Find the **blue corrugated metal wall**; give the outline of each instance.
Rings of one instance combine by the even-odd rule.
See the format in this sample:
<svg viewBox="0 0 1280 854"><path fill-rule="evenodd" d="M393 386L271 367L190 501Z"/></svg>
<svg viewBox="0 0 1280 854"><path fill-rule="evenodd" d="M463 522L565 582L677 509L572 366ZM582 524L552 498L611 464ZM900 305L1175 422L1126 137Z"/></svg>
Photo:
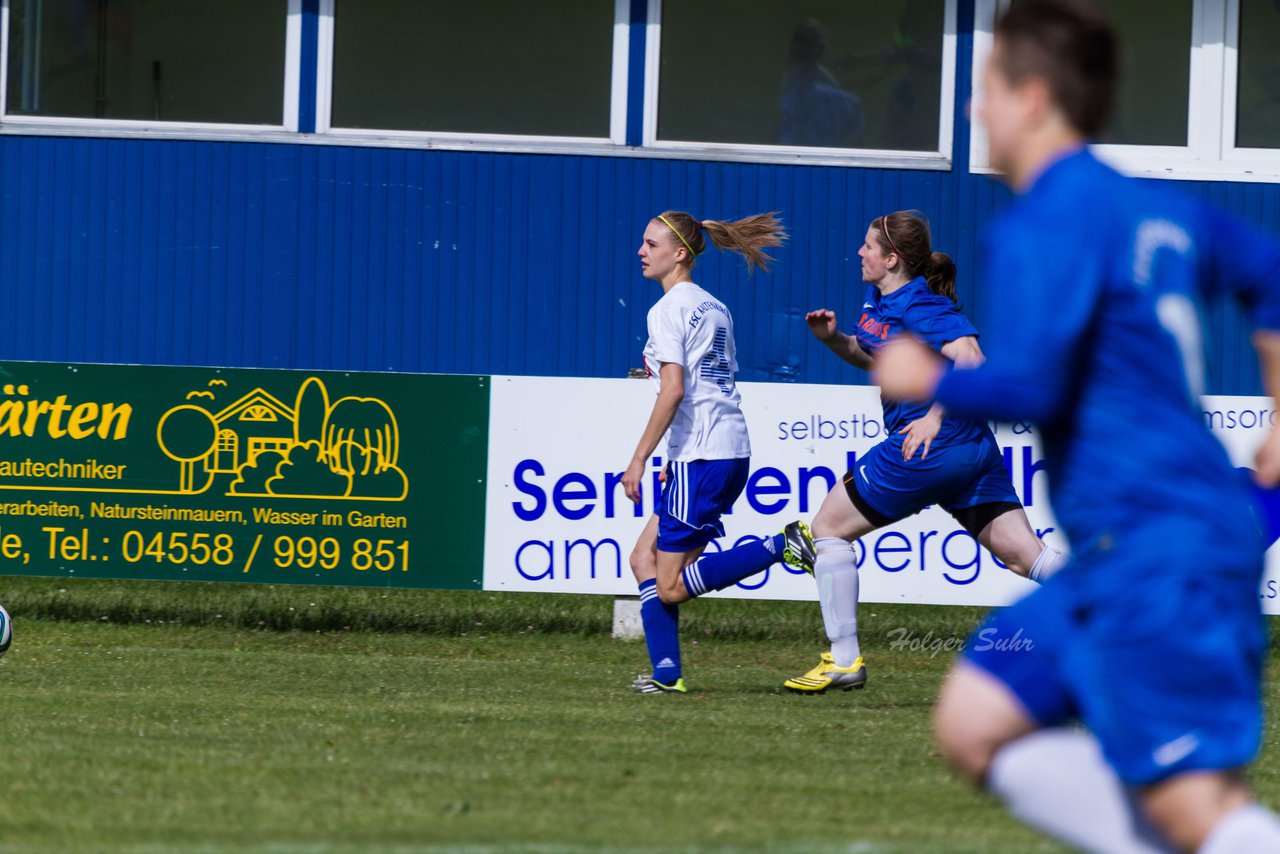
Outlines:
<svg viewBox="0 0 1280 854"><path fill-rule="evenodd" d="M971 273L975 232L1005 192L990 179L960 173L750 165L650 159L516 155L235 143L0 137L0 272L0 325L4 358L334 369L615 376L640 363L645 313L659 291L640 275L634 253L646 220L668 206L718 218L780 208L794 236L772 274L747 278L736 256L705 255L698 268L699 280L731 305L737 321L743 378L829 382L861 380L809 338L800 313L823 305L852 312L861 296L856 249L869 218L884 211L913 206L931 214L937 247L953 254L960 268L960 296L981 328L987 297L976 291ZM1234 311L1213 312L1211 391L1244 394L1258 390L1256 368ZM1188 183L1189 187L1280 232L1280 185Z"/></svg>
<svg viewBox="0 0 1280 854"><path fill-rule="evenodd" d="M856 243L869 213L905 203L941 212L950 179L934 173L781 168L656 160L524 156L253 144L8 137L0 140L4 290L0 303L10 358L62 359L422 371L618 375L638 362L645 312L657 288L640 277L634 250L647 219L667 206L727 217L775 207L784 211L795 236L773 275L747 280L734 259L709 256L698 271L707 284L735 307L750 375L797 378L826 364L805 365L805 331L795 315L852 287Z"/></svg>
<svg viewBox="0 0 1280 854"><path fill-rule="evenodd" d="M801 318L804 310L827 305L851 316L861 298L856 251L869 219L888 210L919 207L932 217L936 247L953 254L960 268L959 291L968 311L982 329L988 299L973 282L974 239L982 223L1006 196L1003 187L967 170L968 131L959 87L954 172L738 164L642 158L503 154L258 143L0 136L0 331L5 359L616 377L639 364L647 311L659 289L641 277L634 253L647 220L668 206L715 219L781 209L793 236L772 274L748 279L736 257L710 253L699 263L698 279L733 307L744 379L821 382L863 381L811 339ZM1254 394L1259 384L1246 332L1233 310L1212 313L1210 391ZM1187 187L1280 232L1280 185L1187 183ZM967 80L970 20L961 20L960 80Z"/></svg>

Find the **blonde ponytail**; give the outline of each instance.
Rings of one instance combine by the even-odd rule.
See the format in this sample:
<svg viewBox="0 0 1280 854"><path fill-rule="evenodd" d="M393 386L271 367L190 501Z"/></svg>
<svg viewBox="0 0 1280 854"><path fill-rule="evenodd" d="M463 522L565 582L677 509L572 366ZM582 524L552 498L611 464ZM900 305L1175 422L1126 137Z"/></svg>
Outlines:
<svg viewBox="0 0 1280 854"><path fill-rule="evenodd" d="M788 236L776 211L747 217L735 221L697 220L690 214L680 211L666 211L657 218L673 232L678 244L686 247L696 256L705 251L706 243L704 233L718 249L736 252L744 257L750 271L759 268L767 272L769 265L774 259L762 250L785 244Z"/></svg>

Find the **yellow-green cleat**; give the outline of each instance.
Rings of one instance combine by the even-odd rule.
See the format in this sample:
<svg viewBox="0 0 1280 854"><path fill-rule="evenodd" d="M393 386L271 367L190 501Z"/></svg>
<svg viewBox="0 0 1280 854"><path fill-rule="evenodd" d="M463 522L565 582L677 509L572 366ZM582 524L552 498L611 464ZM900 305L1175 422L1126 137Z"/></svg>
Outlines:
<svg viewBox="0 0 1280 854"><path fill-rule="evenodd" d="M681 677L671 684L665 684L657 681L650 674L641 674L636 677L631 684L632 690L638 693L687 693L687 689Z"/></svg>
<svg viewBox="0 0 1280 854"><path fill-rule="evenodd" d="M788 679L782 684L790 691L803 694L821 694L830 689L838 689L846 691L863 688L867 680L867 671L862 657L858 657L850 667L840 667L836 665L830 652L822 652L819 664L801 676Z"/></svg>
<svg viewBox="0 0 1280 854"><path fill-rule="evenodd" d="M816 558L816 547L809 527L803 521L795 521L785 526L783 533L785 544L783 556L784 563L813 575Z"/></svg>

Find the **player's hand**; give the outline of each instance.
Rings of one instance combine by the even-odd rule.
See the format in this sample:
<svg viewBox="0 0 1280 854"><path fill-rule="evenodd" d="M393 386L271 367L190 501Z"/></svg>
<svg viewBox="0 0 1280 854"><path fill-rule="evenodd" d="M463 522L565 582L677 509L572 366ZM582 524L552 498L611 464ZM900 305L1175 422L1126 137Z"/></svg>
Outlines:
<svg viewBox="0 0 1280 854"><path fill-rule="evenodd" d="M890 340L877 354L872 372L872 382L880 387L882 394L891 399L924 402L931 400L944 372L944 361L922 342L908 335L902 335Z"/></svg>
<svg viewBox="0 0 1280 854"><path fill-rule="evenodd" d="M921 460L926 459L932 442L940 431L942 422L941 418L932 414L927 415L910 423L898 432L906 435L902 450L904 462L911 460L918 449L922 449Z"/></svg>
<svg viewBox="0 0 1280 854"><path fill-rule="evenodd" d="M815 310L806 314L805 318L812 334L821 341L827 342L838 334L838 327L836 315L833 311L825 309Z"/></svg>
<svg viewBox="0 0 1280 854"><path fill-rule="evenodd" d="M1257 452L1255 459L1255 480L1260 486L1271 488L1280 485L1280 431L1273 429Z"/></svg>
<svg viewBox="0 0 1280 854"><path fill-rule="evenodd" d="M641 483L644 473L644 461L632 460L622 477L622 482L627 498L638 504L641 499Z"/></svg>

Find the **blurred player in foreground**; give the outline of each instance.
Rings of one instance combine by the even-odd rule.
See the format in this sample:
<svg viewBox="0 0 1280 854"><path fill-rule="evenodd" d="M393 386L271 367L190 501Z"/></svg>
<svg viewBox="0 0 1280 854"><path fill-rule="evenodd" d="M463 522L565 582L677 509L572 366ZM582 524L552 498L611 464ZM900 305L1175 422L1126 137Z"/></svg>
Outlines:
<svg viewBox="0 0 1280 854"><path fill-rule="evenodd" d="M1251 511L1251 494L1204 423L1198 396L1203 378L1197 307L1204 297L1234 295L1251 313L1266 389L1280 400L1280 245L1249 225L1156 183L1126 179L1097 161L1084 145L1106 119L1115 90L1116 40L1107 22L1089 7L1063 0L1014 4L997 25L978 116L988 131L991 161L1019 196L985 231L983 281L997 310L985 365L952 370L916 341L891 342L878 359L876 379L889 397L938 400L950 412L977 418L1032 421L1041 428L1054 511L1071 544L1073 561L1042 588L990 618L952 670L938 700L934 727L943 753L960 771L1001 798L1016 817L1080 849L1102 852L1195 851L1213 854L1280 851L1280 821L1255 801L1241 772L1258 750L1262 723L1261 682L1267 642L1258 597L1264 543ZM1273 432L1257 456L1257 480L1266 486L1280 481L1280 434Z"/></svg>
<svg viewBox="0 0 1280 854"><path fill-rule="evenodd" d="M811 671L783 682L787 689L797 693L823 693L832 687L847 690L864 687L867 677L857 638L858 572L852 542L872 531L910 516L935 503L947 510L968 532L1015 573L1042 583L1062 566L1066 557L1043 543L1033 531L1015 491L995 437L984 422L948 416L938 404L885 401L883 417L888 437L863 456L826 497L813 523L817 554L815 569L823 618L831 649ZM955 265L947 254L933 251L927 222L913 212L899 211L872 220L860 249L861 279L869 285L853 335L840 333L835 313L824 308L806 315L811 332L839 357L858 368L871 370L876 355L891 337L910 332L957 366L982 363L977 331L959 310L954 296Z"/></svg>
<svg viewBox="0 0 1280 854"><path fill-rule="evenodd" d="M678 631L679 602L728 587L779 562L812 572L815 548L807 526L797 521L786 526L784 533L702 557L706 545L725 534L721 519L744 489L749 473L750 442L734 377L737 366L732 316L726 306L692 281L692 269L708 238L718 247L742 254L750 266L766 269L770 259L763 249L780 245L786 236L777 217L764 213L732 222L700 221L685 212L667 211L648 223L638 252L644 277L661 283L664 293L647 314L648 338L644 351L645 364L657 388L657 401L622 480L627 496L636 503L651 455L667 434L667 465L661 476L665 486L631 554L630 564L639 586L642 621L653 671L635 678L631 687L639 693L684 693Z"/></svg>

